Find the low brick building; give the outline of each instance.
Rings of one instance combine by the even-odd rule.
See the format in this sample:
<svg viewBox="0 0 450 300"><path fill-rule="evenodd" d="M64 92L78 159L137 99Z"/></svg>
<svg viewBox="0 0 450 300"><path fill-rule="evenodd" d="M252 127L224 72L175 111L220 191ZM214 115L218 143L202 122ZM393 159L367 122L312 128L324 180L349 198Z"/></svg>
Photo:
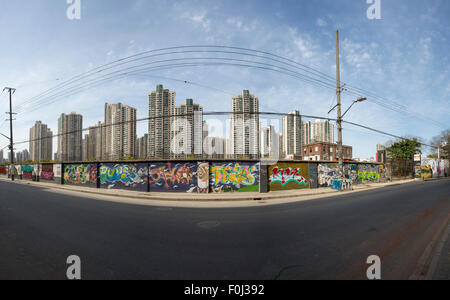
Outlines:
<svg viewBox="0 0 450 300"><path fill-rule="evenodd" d="M320 142L321 143L315 143L303 146L302 149L303 159L307 161L338 161L337 153L338 145L336 144ZM350 146L343 146L343 154L344 160L351 160L353 157L353 148Z"/></svg>

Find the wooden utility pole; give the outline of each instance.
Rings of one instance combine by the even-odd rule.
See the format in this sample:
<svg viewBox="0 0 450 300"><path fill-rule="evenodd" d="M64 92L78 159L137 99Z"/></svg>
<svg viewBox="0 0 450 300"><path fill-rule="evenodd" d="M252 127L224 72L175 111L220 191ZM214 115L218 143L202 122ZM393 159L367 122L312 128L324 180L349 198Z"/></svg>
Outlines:
<svg viewBox="0 0 450 300"><path fill-rule="evenodd" d="M337 92L337 116L338 138L338 151L339 167L343 172L343 151L342 130L342 126L341 103L341 94L340 71L340 65L339 42L339 32L337 29L336 34L336 64Z"/></svg>
<svg viewBox="0 0 450 300"><path fill-rule="evenodd" d="M16 90L17 89L5 87L3 91L7 90L9 91L10 105L10 109L9 113L10 117L9 119L10 123L10 150L11 162L10 166L11 170L11 178L13 182L14 180L14 173L15 169L14 162L14 151L13 144L14 146L13 139L13 121L12 102L12 94L15 93Z"/></svg>

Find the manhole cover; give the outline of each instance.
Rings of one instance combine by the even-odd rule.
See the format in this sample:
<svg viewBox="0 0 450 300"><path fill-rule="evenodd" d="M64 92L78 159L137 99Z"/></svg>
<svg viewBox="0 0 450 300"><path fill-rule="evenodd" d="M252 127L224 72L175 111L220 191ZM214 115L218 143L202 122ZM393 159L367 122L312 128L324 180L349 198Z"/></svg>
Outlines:
<svg viewBox="0 0 450 300"><path fill-rule="evenodd" d="M205 229L210 229L220 226L220 222L218 221L204 221L206 222L201 222L196 225L199 227Z"/></svg>

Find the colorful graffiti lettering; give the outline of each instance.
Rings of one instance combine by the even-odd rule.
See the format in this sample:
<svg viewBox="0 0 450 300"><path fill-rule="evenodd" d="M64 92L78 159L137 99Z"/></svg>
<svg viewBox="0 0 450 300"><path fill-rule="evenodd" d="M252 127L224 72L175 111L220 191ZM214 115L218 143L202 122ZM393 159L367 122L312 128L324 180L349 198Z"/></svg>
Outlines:
<svg viewBox="0 0 450 300"><path fill-rule="evenodd" d="M53 180L54 178L54 173L52 172L46 172L42 171L40 177L41 179L46 180Z"/></svg>
<svg viewBox="0 0 450 300"><path fill-rule="evenodd" d="M100 176L101 186L105 186L109 189L118 188L138 188L143 190L147 190L146 183L148 179L148 164L118 164L114 165L110 164L102 164L100 168Z"/></svg>
<svg viewBox="0 0 450 300"><path fill-rule="evenodd" d="M270 173L269 181L269 185L280 183L283 187L290 183L291 182L295 182L296 184L303 185L308 185L308 180L303 177L301 173L302 170L299 168L295 168L293 169L289 168L283 169L279 169L278 167L274 167Z"/></svg>
<svg viewBox="0 0 450 300"><path fill-rule="evenodd" d="M259 164L231 163L222 164L216 163L211 166L210 171L211 176L210 179L210 185L213 192L217 193L238 191L238 192L259 190Z"/></svg>
<svg viewBox="0 0 450 300"><path fill-rule="evenodd" d="M150 166L149 176L150 188L151 191L156 191L193 192L198 189L197 180L197 163L180 163L176 164L172 163L159 163Z"/></svg>
<svg viewBox="0 0 450 300"><path fill-rule="evenodd" d="M0 166L0 176L4 176L8 175L8 171L6 167L2 166Z"/></svg>
<svg viewBox="0 0 450 300"><path fill-rule="evenodd" d="M64 165L64 184L85 185L96 185L97 181L97 169L96 165L79 164L81 165Z"/></svg>
<svg viewBox="0 0 450 300"><path fill-rule="evenodd" d="M359 165L358 168L358 180L361 182L380 182L383 177L382 172L383 168L382 166L374 165Z"/></svg>
<svg viewBox="0 0 450 300"><path fill-rule="evenodd" d="M29 165L23 165L22 168L22 172L26 172L31 173L34 171L34 167Z"/></svg>

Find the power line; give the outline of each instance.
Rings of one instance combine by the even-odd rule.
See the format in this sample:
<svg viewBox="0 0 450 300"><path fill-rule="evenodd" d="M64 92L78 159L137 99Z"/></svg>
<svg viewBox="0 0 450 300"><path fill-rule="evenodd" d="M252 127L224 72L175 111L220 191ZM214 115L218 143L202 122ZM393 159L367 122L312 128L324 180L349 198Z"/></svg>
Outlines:
<svg viewBox="0 0 450 300"><path fill-rule="evenodd" d="M335 80L335 78L315 69L287 58L267 52L245 48L237 47L202 45L194 46L187 46L171 47L147 51L126 57L92 69L91 70L76 76L46 91L51 91L69 84L74 81L93 74L100 73L106 70L135 61L151 57L173 54L194 53L224 53L251 56L261 59L267 59L294 67L296 66L302 70L312 73L315 76L331 80ZM346 84L348 88L346 90L357 92L360 96L362 92L366 93L377 99L367 99L376 104L399 113L406 113L410 115L420 115L421 119L432 122L436 125L443 127L445 127L445 125L416 113L408 112L407 107L384 99L372 92ZM181 51L175 51L167 53L160 53L149 56L142 56L146 54L159 52L167 50L184 49L191 49L194 48L211 48L230 49L258 53L258 55L233 51L219 51L203 50ZM45 92L37 97L47 94ZM260 54L268 55L269 57ZM130 58L140 57L135 59Z"/></svg>
<svg viewBox="0 0 450 300"><path fill-rule="evenodd" d="M169 118L179 118L191 116L195 116L195 113L187 113L189 114L166 115L151 117L142 118L134 120L130 120L108 124L103 124L99 126L91 126L87 128L80 130L75 130L70 132L66 132L57 134L50 137L40 138L18 142L14 143L14 145L18 145L37 141L42 140L46 140L71 134L88 131L90 130L115 126L119 126L124 124L136 122L136 123L146 121L158 119ZM223 116L236 115L240 116L247 115L251 115L276 116L280 117L287 116L293 116L287 113L263 112L237 113L229 112L203 112L202 115L205 116ZM409 140L409 139L383 131L367 126L343 120L342 122L351 125L358 127L387 136L393 137L397 139L404 140ZM316 116L304 115L300 115L301 118L324 120L332 121L336 122L338 120L333 118ZM420 144L432 148L437 148L437 147L423 143Z"/></svg>

